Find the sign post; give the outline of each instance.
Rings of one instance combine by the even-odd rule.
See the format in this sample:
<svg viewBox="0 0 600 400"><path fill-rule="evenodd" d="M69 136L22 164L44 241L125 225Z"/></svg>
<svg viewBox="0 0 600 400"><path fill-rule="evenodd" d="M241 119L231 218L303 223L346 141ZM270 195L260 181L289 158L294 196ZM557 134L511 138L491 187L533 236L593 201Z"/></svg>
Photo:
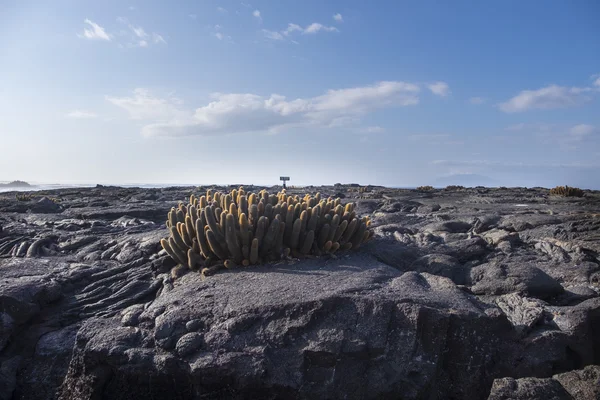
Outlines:
<svg viewBox="0 0 600 400"><path fill-rule="evenodd" d="M290 177L282 176L281 175L280 180L281 180L283 184L283 188L286 189L286 181L289 181L290 179Z"/></svg>

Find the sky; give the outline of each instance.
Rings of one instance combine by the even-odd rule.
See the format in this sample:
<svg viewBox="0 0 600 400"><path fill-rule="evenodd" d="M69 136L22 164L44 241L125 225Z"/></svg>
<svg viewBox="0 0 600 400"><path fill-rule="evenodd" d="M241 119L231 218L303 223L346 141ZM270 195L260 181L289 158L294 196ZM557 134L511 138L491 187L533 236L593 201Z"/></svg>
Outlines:
<svg viewBox="0 0 600 400"><path fill-rule="evenodd" d="M600 190L600 1L496 1L304 0L102 1L55 1L1 0L0 5L0 182L17 179L41 183L88 184L278 184L280 175L290 176L292 186L349 183L404 186L463 184L467 185L549 187L563 184Z"/></svg>

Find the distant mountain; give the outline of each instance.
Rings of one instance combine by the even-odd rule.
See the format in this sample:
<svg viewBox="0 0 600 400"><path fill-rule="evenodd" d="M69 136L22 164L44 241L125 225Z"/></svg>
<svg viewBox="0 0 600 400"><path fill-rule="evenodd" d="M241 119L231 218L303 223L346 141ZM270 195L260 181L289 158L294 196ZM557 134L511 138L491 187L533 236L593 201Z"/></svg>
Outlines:
<svg viewBox="0 0 600 400"><path fill-rule="evenodd" d="M32 186L28 183L23 181L16 180L8 183L0 183L0 187L2 187L7 188L5 187L14 188L27 188Z"/></svg>
<svg viewBox="0 0 600 400"><path fill-rule="evenodd" d="M434 183L434 186L441 187L445 187L451 185L458 185L468 187L483 186L488 187L492 187L499 186L499 181L486 176L475 174L454 174L437 178Z"/></svg>

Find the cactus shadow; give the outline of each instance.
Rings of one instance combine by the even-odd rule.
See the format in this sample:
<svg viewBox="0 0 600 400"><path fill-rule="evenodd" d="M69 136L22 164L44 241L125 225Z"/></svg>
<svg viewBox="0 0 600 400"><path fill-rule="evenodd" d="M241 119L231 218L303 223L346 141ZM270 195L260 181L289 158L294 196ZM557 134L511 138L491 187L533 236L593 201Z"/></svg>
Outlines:
<svg viewBox="0 0 600 400"><path fill-rule="evenodd" d="M275 272L284 274L299 275L306 275L323 276L328 275L332 272L338 272L342 271L353 272L357 272L365 269L358 266L339 264L326 264L304 265L300 267L293 265L271 265L273 266L266 265L250 270L254 273L271 273ZM237 270L233 270L230 272L245 271L247 269L239 269Z"/></svg>

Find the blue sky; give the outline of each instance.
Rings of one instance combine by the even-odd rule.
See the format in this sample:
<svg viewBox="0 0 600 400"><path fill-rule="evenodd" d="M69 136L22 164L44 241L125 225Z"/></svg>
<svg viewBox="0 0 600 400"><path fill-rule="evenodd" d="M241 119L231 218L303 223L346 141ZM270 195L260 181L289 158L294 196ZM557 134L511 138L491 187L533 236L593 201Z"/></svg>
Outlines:
<svg viewBox="0 0 600 400"><path fill-rule="evenodd" d="M277 184L279 175L291 175L291 184L304 185L343 182L397 186L472 184L515 186L552 186L563 184L600 189L600 5L595 1L494 2L458 1L245 1L44 1L10 0L0 3L0 181L16 179L52 183L232 183Z"/></svg>

